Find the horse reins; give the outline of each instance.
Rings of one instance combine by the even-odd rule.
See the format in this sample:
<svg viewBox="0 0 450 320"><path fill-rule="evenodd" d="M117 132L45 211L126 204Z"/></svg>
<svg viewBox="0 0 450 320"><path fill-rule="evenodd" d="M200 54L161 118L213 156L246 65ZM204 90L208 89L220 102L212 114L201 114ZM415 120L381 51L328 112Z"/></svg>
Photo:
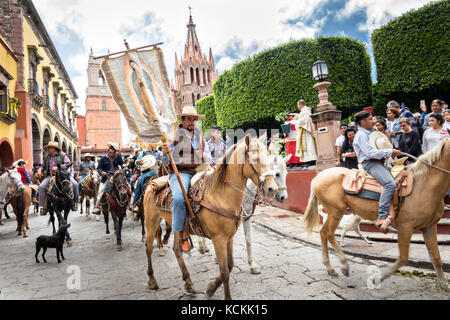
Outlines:
<svg viewBox="0 0 450 320"><path fill-rule="evenodd" d="M444 172L448 174L450 174L450 171L436 166L432 164L426 162L410 154L403 152L402 153L402 154L407 156L415 160L420 162L433 168Z"/></svg>

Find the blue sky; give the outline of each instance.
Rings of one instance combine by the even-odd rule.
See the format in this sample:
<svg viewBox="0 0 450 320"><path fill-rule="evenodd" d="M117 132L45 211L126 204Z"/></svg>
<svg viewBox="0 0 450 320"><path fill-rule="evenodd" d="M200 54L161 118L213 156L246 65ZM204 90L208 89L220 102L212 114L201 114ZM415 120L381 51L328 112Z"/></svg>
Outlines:
<svg viewBox="0 0 450 320"><path fill-rule="evenodd" d="M262 50L287 42L292 39L310 38L333 35L350 37L363 42L372 58L372 79L376 83L376 74L370 38L373 31L390 20L412 9L416 9L430 2L430 0L281 0L276 1L262 0L193 0L189 1L167 0L163 2L152 0L130 0L126 2L119 0L33 0L35 5L59 53L80 97L77 103L79 115L85 113L85 92L87 85L87 66L89 51L92 46L96 55L123 50L123 39L126 38L132 48L162 41L169 77L173 78L175 51L180 58L184 50L189 12L188 5L192 5L192 14L203 53L208 54L211 47L219 73L231 68L233 64ZM125 142L131 138L123 121Z"/></svg>

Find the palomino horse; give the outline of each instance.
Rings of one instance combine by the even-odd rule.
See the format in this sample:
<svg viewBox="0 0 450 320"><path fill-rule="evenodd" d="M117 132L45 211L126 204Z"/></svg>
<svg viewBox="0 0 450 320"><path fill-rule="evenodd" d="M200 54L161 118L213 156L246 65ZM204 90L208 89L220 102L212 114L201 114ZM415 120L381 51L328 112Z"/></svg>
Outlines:
<svg viewBox="0 0 450 320"><path fill-rule="evenodd" d="M110 239L109 222L109 211L113 219L117 243L116 246L118 250L122 249L121 233L123 220L131 197L131 191L125 173L121 170L117 170L112 177L112 186L110 191L104 193L103 198L107 200L101 202L102 212L103 212L106 226L106 238Z"/></svg>
<svg viewBox="0 0 450 320"><path fill-rule="evenodd" d="M247 179L251 179L255 184L259 184L261 180L264 181L264 195L271 197L276 193L277 187L268 165L268 159L269 155L264 145L256 139L246 136L243 140L229 149L222 160L213 173L205 178L204 201L217 210L223 210L222 214L227 213L227 217L203 206L197 214L200 225L207 236L212 239L221 274L207 286L206 295L210 298L222 283L224 284L225 299L231 299L231 295L229 283L229 274L234 266L233 255L233 238L240 223L241 204L243 200ZM172 223L171 212L167 212L156 207L154 203L154 193L147 187L144 199L145 220L147 233L146 250L148 262L148 284L151 290L158 290L158 285L154 276L151 258L155 233L163 217L168 224ZM181 252L179 234L175 232L173 249L179 264L185 283L185 289L190 293L196 293Z"/></svg>
<svg viewBox="0 0 450 320"><path fill-rule="evenodd" d="M99 174L94 168L90 168L88 175L83 179L81 183L80 204L80 214L83 215L83 202L86 197L86 216L89 221L90 219L90 201L92 197L94 200L94 208L97 203L97 186L99 179Z"/></svg>
<svg viewBox="0 0 450 320"><path fill-rule="evenodd" d="M6 210L6 206L5 199L7 194L10 188L12 188L18 192L22 192L26 189L23 183L22 184L21 175L15 169L1 168L0 171L0 225L3 224L2 219L2 210L4 206ZM19 217L16 218L19 220Z"/></svg>
<svg viewBox="0 0 450 320"><path fill-rule="evenodd" d="M410 240L413 233L417 229L421 231L438 279L441 288L448 290L448 285L443 272L441 260L437 242L437 224L444 214L444 198L450 187L450 139L444 139L439 145L420 157L418 161L406 168L414 177L414 186L412 192L400 206L399 212L394 221L395 227L398 231L398 243L400 254L399 259L391 266L383 270L378 276L374 278L374 282L383 281L408 262ZM308 231L310 232L319 226L318 201L325 208L328 214L328 218L320 231L322 246L323 263L326 267L330 275L337 275L330 263L328 252L328 240L336 251L342 266L341 270L344 275L349 276L349 264L343 252L335 240L335 231L347 208L364 219L373 221L377 219L378 213L378 202L344 194L342 185L343 177L349 170L345 168L333 168L322 171L314 178L311 184L311 192L304 220Z"/></svg>
<svg viewBox="0 0 450 320"><path fill-rule="evenodd" d="M242 205L243 211L243 224L246 243L248 262L250 266L250 270L252 274L261 274L253 259L252 242L252 233L253 213L254 209L253 206L255 202L255 197L259 197L258 191L259 187L252 182L252 180L247 180L247 192L245 193ZM275 198L279 203L282 203L288 199L288 195L286 185L287 171L286 164L290 159L292 155L290 155L284 158L278 155L271 155L269 158L269 165L274 174L275 180L277 184L278 188ZM205 238L199 237L198 241L200 253L204 253L209 251L205 242Z"/></svg>
<svg viewBox="0 0 450 320"><path fill-rule="evenodd" d="M56 213L58 220L58 227L60 228L62 224L68 223L68 216L72 207L72 202L74 197L73 186L71 182L69 169L72 165L71 163L67 166L58 164L54 183L50 185L47 194L47 206L50 217L49 224L51 221L53 228L53 234L56 234L54 213ZM66 236L66 241L68 246L72 246L72 238L71 240L68 230ZM60 213L64 211L64 216Z"/></svg>

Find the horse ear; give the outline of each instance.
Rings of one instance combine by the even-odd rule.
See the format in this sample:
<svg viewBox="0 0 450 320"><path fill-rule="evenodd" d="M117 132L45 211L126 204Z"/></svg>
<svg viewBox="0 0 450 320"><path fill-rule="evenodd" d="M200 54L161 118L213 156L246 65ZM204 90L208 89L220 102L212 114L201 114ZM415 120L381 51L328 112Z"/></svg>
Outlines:
<svg viewBox="0 0 450 320"><path fill-rule="evenodd" d="M259 142L264 143L265 143L265 142L267 139L267 132L266 132L262 135L261 135L259 139L258 138Z"/></svg>
<svg viewBox="0 0 450 320"><path fill-rule="evenodd" d="M250 146L251 136L248 134L247 134L244 139L245 143L248 149Z"/></svg>
<svg viewBox="0 0 450 320"><path fill-rule="evenodd" d="M286 164L289 160L290 160L293 155L294 154L290 154L283 159Z"/></svg>

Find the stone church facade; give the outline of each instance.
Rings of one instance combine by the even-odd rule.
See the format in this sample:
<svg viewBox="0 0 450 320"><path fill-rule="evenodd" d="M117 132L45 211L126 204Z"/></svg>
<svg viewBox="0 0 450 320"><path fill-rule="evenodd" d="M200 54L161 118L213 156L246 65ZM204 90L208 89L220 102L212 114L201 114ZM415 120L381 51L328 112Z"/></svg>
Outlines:
<svg viewBox="0 0 450 320"><path fill-rule="evenodd" d="M89 58L88 69L88 85L86 93L85 136L85 145L97 149L107 149L107 142L114 142L119 143L122 147L122 133L120 115L120 110L113 98L108 85L101 69L101 64L104 59L93 59L93 53L91 49Z"/></svg>
<svg viewBox="0 0 450 320"><path fill-rule="evenodd" d="M194 106L197 101L213 93L213 82L217 79L218 74L215 68L215 63L211 48L209 50L209 57L203 54L198 40L194 23L191 14L187 26L188 30L184 53L179 62L176 52L175 55L175 85L171 84L172 98L177 113L181 113L183 106Z"/></svg>

